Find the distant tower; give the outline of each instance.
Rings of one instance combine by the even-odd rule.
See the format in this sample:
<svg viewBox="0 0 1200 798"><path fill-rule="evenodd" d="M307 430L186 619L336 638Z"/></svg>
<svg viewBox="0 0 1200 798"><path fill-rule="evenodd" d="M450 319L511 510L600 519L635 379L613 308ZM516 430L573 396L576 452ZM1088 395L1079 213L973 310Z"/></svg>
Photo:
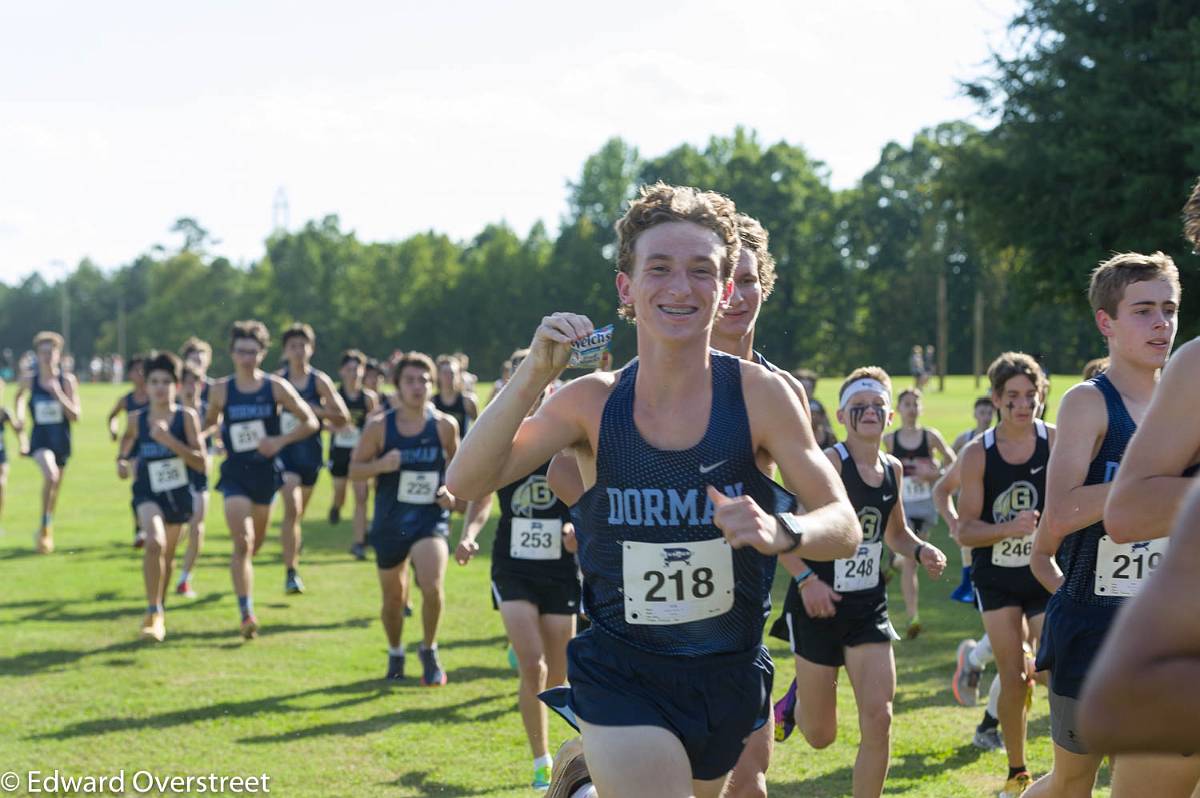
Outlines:
<svg viewBox="0 0 1200 798"><path fill-rule="evenodd" d="M272 222L273 232L286 232L289 226L290 220L289 206L286 191L281 185L277 190L273 201L272 212Z"/></svg>

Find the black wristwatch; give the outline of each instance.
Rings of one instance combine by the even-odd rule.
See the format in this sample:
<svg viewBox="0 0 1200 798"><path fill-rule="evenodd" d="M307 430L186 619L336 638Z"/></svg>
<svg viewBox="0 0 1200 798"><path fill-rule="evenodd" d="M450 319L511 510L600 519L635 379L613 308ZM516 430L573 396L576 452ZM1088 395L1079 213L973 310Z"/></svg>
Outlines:
<svg viewBox="0 0 1200 798"><path fill-rule="evenodd" d="M780 552L784 554L789 553L793 551L800 546L803 541L803 534L798 517L790 513L774 514L781 530L790 538L791 544L788 548Z"/></svg>

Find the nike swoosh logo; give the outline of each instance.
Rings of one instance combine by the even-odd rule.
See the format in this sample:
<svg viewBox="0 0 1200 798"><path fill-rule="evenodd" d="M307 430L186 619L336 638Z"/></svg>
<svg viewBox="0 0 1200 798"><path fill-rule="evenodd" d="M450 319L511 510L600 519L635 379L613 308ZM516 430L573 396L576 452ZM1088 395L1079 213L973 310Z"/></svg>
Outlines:
<svg viewBox="0 0 1200 798"><path fill-rule="evenodd" d="M1046 467L1044 466L1040 466L1036 468L1032 468L1030 472L1032 474L1036 474L1038 473Z"/></svg>
<svg viewBox="0 0 1200 798"><path fill-rule="evenodd" d="M882 498L883 501L888 501L892 499L894 495L884 495Z"/></svg>
<svg viewBox="0 0 1200 798"><path fill-rule="evenodd" d="M699 473L702 475L706 474L712 471L727 462L727 460L723 460L716 463L712 464L708 466L702 465L699 466Z"/></svg>

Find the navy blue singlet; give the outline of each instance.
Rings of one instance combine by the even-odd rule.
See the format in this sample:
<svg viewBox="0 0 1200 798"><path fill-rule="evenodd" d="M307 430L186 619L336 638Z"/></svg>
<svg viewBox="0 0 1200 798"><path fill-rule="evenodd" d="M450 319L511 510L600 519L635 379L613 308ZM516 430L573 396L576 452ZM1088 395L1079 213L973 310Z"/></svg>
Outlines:
<svg viewBox="0 0 1200 798"><path fill-rule="evenodd" d="M379 457L396 448L401 453L401 465L399 470L381 474L376 477L375 499L371 533L374 539L423 536L435 529L448 527L450 512L437 505L435 498L437 489L444 483L445 458L433 409L426 409L426 423L416 436L403 436L396 427L396 412L393 408L383 415L385 438Z"/></svg>
<svg viewBox="0 0 1200 798"><path fill-rule="evenodd" d="M64 463L71 453L71 436L70 425L63 406L53 395L40 386L40 366L37 366L33 376L29 404L30 414L33 422L30 440L30 453L45 449L54 452L59 463ZM59 382L65 391L65 377L60 373Z"/></svg>
<svg viewBox="0 0 1200 798"><path fill-rule="evenodd" d="M265 374L261 377L261 385L255 392L247 394L239 391L236 384L236 377L232 376L226 379L227 393L221 428L222 436L227 455L225 461L246 464L259 464L274 462L257 452L256 448L248 448L249 437L245 437L239 433L258 435L256 428L260 422L266 437L279 436L280 422L271 382Z"/></svg>
<svg viewBox="0 0 1200 798"><path fill-rule="evenodd" d="M686 450L657 450L643 439L634 422L635 385L639 362L627 364L607 400L600 425L596 482L572 509L579 545L578 558L584 577L584 604L594 627L625 644L652 653L693 657L756 650L761 646L763 625L770 610L770 592L776 560L748 547L731 551L712 520L713 508L705 493L709 484L729 495L748 495L770 513L792 511L796 500L757 468L742 390L740 359L712 351L710 356L712 367L712 407L705 435L698 445ZM686 620L671 622L672 615Z"/></svg>

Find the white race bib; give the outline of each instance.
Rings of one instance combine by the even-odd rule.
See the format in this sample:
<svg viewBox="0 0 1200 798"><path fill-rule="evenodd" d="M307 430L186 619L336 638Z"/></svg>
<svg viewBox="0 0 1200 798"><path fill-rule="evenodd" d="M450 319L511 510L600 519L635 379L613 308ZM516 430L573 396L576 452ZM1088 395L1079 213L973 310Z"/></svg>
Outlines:
<svg viewBox="0 0 1200 798"><path fill-rule="evenodd" d="M230 442L234 452L241 453L255 451L261 441L267 437L264 420L260 419L240 422L229 425L229 432Z"/></svg>
<svg viewBox="0 0 1200 798"><path fill-rule="evenodd" d="M625 621L637 625L674 625L725 615L732 608L734 600L733 552L724 537L704 541L671 543L626 542L622 545L623 591L625 598Z"/></svg>
<svg viewBox="0 0 1200 798"><path fill-rule="evenodd" d="M35 402L33 405L34 416L35 422L39 425L46 425L63 423L64 419L64 413L62 404L55 400Z"/></svg>
<svg viewBox="0 0 1200 798"><path fill-rule="evenodd" d="M281 435L288 435L299 426L299 422L296 416L284 410L280 415L280 429Z"/></svg>
<svg viewBox="0 0 1200 798"><path fill-rule="evenodd" d="M991 561L994 566L1012 568L1028 566L1031 558L1033 542L1032 536L1006 538L993 544Z"/></svg>
<svg viewBox="0 0 1200 798"><path fill-rule="evenodd" d="M860 544L854 557L834 560L834 590L840 593L860 591L874 588L879 584L882 542Z"/></svg>
<svg viewBox="0 0 1200 798"><path fill-rule="evenodd" d="M903 480L902 487L902 497L905 502L909 502L929 500L932 498L932 485L915 477L907 477Z"/></svg>
<svg viewBox="0 0 1200 798"><path fill-rule="evenodd" d="M353 425L335 433L333 440L334 446L338 448L353 449L357 444L361 436L361 432L358 427Z"/></svg>
<svg viewBox="0 0 1200 798"><path fill-rule="evenodd" d="M438 488L438 473L431 471L401 471L397 496L398 500L405 503L422 505L433 504L436 500L436 492Z"/></svg>
<svg viewBox="0 0 1200 798"><path fill-rule="evenodd" d="M187 469L182 459L178 457L168 459L147 462L147 466L151 491L155 493L163 493L187 486L188 482Z"/></svg>
<svg viewBox="0 0 1200 798"><path fill-rule="evenodd" d="M562 519L543 519L513 518L511 526L510 557L514 559L537 560L557 560L561 557Z"/></svg>
<svg viewBox="0 0 1200 798"><path fill-rule="evenodd" d="M1148 541L1120 544L1114 542L1105 534L1099 540L1096 563L1094 593L1098 596L1110 596L1127 597L1137 595L1145 580L1159 567L1166 552L1168 539L1161 538Z"/></svg>

